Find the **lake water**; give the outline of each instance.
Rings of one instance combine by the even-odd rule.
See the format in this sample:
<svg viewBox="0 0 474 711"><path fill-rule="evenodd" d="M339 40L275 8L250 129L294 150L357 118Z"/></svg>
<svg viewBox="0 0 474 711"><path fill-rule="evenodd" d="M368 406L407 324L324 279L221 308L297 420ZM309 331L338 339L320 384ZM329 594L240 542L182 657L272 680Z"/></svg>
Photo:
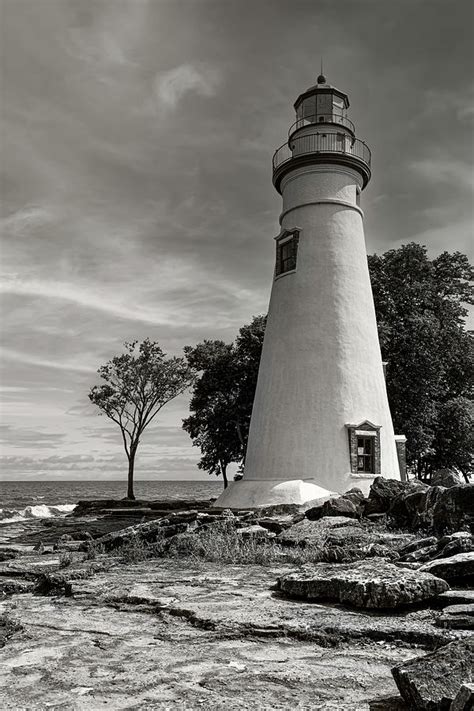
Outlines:
<svg viewBox="0 0 474 711"><path fill-rule="evenodd" d="M72 510L79 500L92 499L120 499L125 497L127 489L126 480L118 481L6 481L0 482L0 521L5 522L36 518L47 518L64 515ZM217 497L223 489L222 481L210 478L209 481L135 481L134 488L136 498L169 500L184 499L206 499Z"/></svg>

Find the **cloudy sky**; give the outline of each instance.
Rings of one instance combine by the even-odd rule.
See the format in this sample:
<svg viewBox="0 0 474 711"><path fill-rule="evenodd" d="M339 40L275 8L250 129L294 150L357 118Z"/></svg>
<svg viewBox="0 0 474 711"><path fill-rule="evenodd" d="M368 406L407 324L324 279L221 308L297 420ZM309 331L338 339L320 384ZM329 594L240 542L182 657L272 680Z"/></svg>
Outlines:
<svg viewBox="0 0 474 711"><path fill-rule="evenodd" d="M368 252L381 252L412 240L426 244L433 256L446 249L470 253L472 229L472 133L473 105L471 0L76 0L2 0L1 114L3 151L1 281L2 380L2 476L6 479L122 478L125 460L116 426L97 415L86 396L98 366L120 351L123 341L151 337L172 355L204 338L233 339L239 327L267 308L273 268L273 237L277 232L280 198L271 185L271 157L294 120L292 105L297 95L315 82L322 54L327 81L348 92L358 135L369 143L373 153L373 178L363 197ZM195 467L198 455L179 426L187 411L187 396L172 403L145 436L136 478L208 478Z"/></svg>

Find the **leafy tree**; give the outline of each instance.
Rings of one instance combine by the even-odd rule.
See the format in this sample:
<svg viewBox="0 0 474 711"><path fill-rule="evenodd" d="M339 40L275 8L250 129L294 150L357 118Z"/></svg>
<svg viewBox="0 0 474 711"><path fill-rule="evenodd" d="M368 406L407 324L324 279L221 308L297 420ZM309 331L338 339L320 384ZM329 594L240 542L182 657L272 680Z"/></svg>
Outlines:
<svg viewBox="0 0 474 711"><path fill-rule="evenodd" d="M134 499L133 482L135 458L140 439L146 427L151 423L163 406L187 389L193 381L193 372L184 359L177 357L168 358L157 343L146 339L140 343L136 341L124 344L126 352L113 358L97 370L98 374L106 383L92 387L89 393L89 399L108 417L120 427L123 442L128 461L128 489L127 498Z"/></svg>
<svg viewBox="0 0 474 711"><path fill-rule="evenodd" d="M473 468L474 448L474 401L464 397L456 397L442 404L439 411L438 425L433 445L432 468L454 468L460 471L468 483L468 477Z"/></svg>
<svg viewBox="0 0 474 711"><path fill-rule="evenodd" d="M194 384L190 407L191 415L183 421L183 427L193 440L193 445L200 447L202 456L198 466L212 474L221 475L227 488L227 467L232 462L242 462L245 455L252 407L255 392L266 318L261 315L253 319L252 323L241 328L235 343L226 344L222 341L205 341L195 347L186 347L185 352L189 366L200 373Z"/></svg>
<svg viewBox="0 0 474 711"><path fill-rule="evenodd" d="M465 254L445 252L433 260L429 260L425 246L411 243L381 255L369 256L369 265L383 359L388 361L387 388L395 430L407 435L407 461L419 476L425 476L439 466L457 466L466 471L468 458L467 451L473 445L465 426L468 416L468 403L472 400L474 378L471 336L463 327L467 313L466 305L474 303L473 285L474 272ZM459 426L457 436L452 430Z"/></svg>

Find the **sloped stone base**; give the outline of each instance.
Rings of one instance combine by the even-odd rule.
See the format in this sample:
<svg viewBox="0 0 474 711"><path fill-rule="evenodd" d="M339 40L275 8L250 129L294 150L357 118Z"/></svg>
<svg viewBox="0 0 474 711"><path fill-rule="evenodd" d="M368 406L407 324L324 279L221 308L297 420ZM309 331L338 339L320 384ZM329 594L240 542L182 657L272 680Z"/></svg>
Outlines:
<svg viewBox="0 0 474 711"><path fill-rule="evenodd" d="M232 482L213 504L217 507L232 508L256 508L291 503L301 505L311 501L315 506L323 503L332 497L338 495L320 486L313 480L304 480L298 479L285 481L277 480L243 480Z"/></svg>

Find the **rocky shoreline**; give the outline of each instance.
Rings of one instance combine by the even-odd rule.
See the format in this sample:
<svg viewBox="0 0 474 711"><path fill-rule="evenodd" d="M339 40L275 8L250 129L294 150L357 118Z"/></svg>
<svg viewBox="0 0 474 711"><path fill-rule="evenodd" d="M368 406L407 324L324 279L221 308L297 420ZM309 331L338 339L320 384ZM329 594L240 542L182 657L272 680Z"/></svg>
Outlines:
<svg viewBox="0 0 474 711"><path fill-rule="evenodd" d="M4 667L2 708L127 709L179 708L400 710L405 709L468 709L472 699L474 593L473 486L450 482L451 486L429 486L416 482L404 483L377 478L367 499L357 489L323 504L234 511L215 509L210 501L83 501L69 517L1 527L0 568Z"/></svg>

